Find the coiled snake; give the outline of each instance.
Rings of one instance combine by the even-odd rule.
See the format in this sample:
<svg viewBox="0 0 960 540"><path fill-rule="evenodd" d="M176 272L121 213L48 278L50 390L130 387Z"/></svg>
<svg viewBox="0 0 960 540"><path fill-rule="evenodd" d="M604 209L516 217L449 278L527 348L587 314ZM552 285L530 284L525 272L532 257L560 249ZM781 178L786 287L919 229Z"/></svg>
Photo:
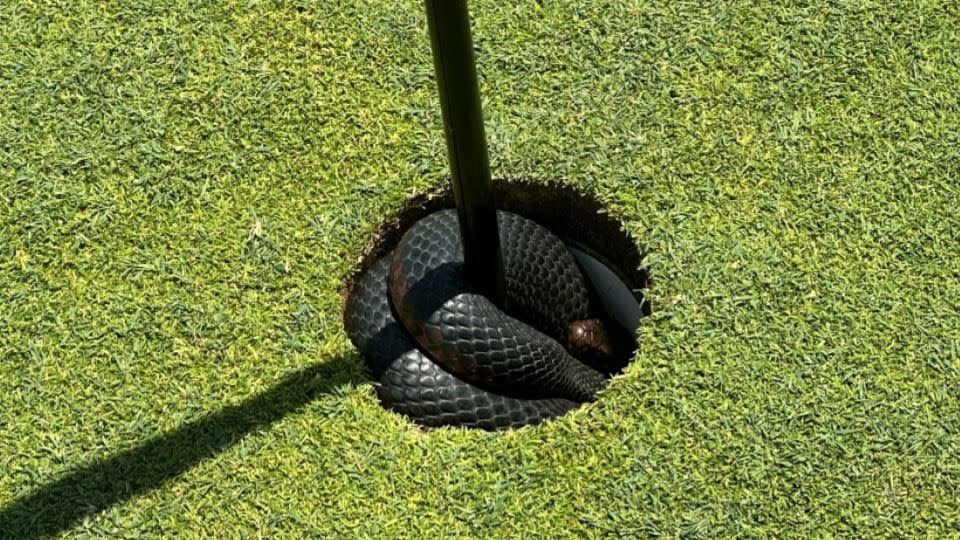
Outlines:
<svg viewBox="0 0 960 540"><path fill-rule="evenodd" d="M573 255L559 238L533 221L511 213L497 212L506 285L506 313L461 279L462 253L456 211L444 210L428 215L408 229L392 253L377 261L359 277L345 307L345 327L349 337L366 360L382 404L426 426L454 425L492 430L534 424L567 412L582 402L593 401L610 375L621 368L632 352L632 336L610 324L604 324L604 318Z"/></svg>

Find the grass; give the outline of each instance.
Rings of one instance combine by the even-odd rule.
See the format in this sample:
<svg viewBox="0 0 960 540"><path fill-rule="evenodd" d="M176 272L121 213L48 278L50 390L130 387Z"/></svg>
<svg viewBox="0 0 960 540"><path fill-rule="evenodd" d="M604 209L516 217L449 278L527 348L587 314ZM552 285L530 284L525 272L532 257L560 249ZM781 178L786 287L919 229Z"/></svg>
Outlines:
<svg viewBox="0 0 960 540"><path fill-rule="evenodd" d="M636 361L595 403L541 428L498 434L453 430L422 432L379 407L339 322L339 288L380 220L414 191L441 185L446 165L424 19L419 2L268 0L10 1L0 5L0 503L0 537L492 537L609 537L954 536L960 534L960 253L960 9L951 1L672 2L477 0L472 5L494 174L563 180L603 198L649 252L654 315L646 320Z"/></svg>

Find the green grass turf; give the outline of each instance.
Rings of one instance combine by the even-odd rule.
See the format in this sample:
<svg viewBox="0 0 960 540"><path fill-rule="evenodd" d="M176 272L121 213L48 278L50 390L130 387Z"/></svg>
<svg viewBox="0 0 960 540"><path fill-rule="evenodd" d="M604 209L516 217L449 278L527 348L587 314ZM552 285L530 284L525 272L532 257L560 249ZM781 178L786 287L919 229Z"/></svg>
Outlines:
<svg viewBox="0 0 960 540"><path fill-rule="evenodd" d="M475 36L495 175L561 179L604 199L651 254L653 316L646 320L636 361L595 403L541 428L498 434L447 429L424 432L379 407L339 322L339 288L383 215L400 208L407 194L443 184L445 157L424 18L418 1L7 1L0 10L0 537L254 537L645 536L720 537L957 535L960 530L960 317L960 150L960 7L950 1L632 2L618 0L474 2Z"/></svg>

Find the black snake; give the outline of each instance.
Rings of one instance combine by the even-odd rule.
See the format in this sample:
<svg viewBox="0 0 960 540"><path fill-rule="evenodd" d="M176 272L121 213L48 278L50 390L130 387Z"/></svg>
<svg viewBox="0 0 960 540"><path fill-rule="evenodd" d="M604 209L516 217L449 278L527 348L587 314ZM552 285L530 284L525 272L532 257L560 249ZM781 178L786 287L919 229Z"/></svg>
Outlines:
<svg viewBox="0 0 960 540"><path fill-rule="evenodd" d="M622 368L633 349L632 335L605 322L581 269L563 241L533 221L511 213L497 212L505 274L507 314L461 279L462 252L456 212L446 209L426 216L407 230L392 253L378 260L359 277L345 307L345 327L349 337L366 360L382 404L426 426L455 425L493 430L534 424L567 412L582 402L593 401L611 374Z"/></svg>

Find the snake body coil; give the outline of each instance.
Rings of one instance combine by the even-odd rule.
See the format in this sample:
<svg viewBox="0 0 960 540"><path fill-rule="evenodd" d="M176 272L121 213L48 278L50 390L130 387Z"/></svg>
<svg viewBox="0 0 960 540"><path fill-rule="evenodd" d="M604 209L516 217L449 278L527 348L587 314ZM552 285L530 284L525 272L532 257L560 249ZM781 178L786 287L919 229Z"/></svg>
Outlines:
<svg viewBox="0 0 960 540"><path fill-rule="evenodd" d="M345 308L345 325L348 335L366 360L382 403L425 426L455 425L493 430L534 424L566 412L585 401L592 401L605 383L611 369L611 346L594 310L589 287L574 258L562 241L537 223L513 214L498 212L509 315L464 282L461 276L462 254L456 212L446 209L423 218L404 234L393 253L377 261L358 280Z"/></svg>

